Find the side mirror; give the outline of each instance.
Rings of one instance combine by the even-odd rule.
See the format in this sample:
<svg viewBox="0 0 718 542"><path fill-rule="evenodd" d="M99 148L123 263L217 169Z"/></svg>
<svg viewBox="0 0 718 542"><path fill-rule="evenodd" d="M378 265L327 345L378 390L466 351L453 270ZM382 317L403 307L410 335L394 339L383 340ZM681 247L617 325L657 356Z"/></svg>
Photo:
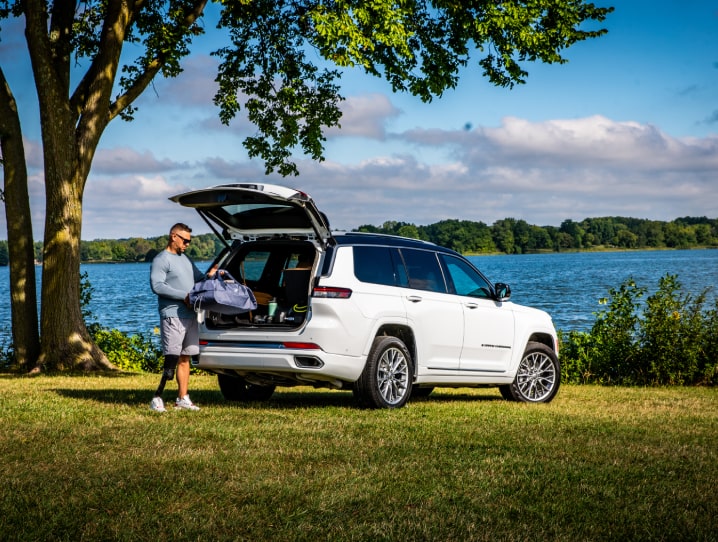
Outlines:
<svg viewBox="0 0 718 542"><path fill-rule="evenodd" d="M497 301L508 301L511 296L511 290L509 285L504 283L495 283L494 288Z"/></svg>

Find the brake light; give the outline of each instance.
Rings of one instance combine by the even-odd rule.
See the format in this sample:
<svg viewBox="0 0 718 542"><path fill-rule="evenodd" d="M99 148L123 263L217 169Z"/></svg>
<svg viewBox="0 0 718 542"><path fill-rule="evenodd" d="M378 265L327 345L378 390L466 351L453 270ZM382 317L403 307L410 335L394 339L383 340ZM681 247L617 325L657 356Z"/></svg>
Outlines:
<svg viewBox="0 0 718 542"><path fill-rule="evenodd" d="M285 348L289 349L312 350L317 350L321 349L320 346L314 343L298 342L283 342L282 345Z"/></svg>
<svg viewBox="0 0 718 542"><path fill-rule="evenodd" d="M203 346L217 346L222 347L229 344L235 347L254 349L281 349L304 350L319 350L323 349L318 344L310 342L286 341L287 342L255 341L211 341L203 340L199 342Z"/></svg>
<svg viewBox="0 0 718 542"><path fill-rule="evenodd" d="M330 298L347 299L352 295L352 290L348 288L332 287L328 287L318 286L313 289L312 296L319 298Z"/></svg>

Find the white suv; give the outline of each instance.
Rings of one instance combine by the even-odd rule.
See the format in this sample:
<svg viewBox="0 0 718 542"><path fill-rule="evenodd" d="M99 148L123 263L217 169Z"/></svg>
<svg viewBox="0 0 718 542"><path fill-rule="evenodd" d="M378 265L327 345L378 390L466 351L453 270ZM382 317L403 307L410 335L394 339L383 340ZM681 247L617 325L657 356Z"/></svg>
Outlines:
<svg viewBox="0 0 718 542"><path fill-rule="evenodd" d="M193 362L198 368L217 373L220 389L227 400L268 400L276 386L304 385L352 390L359 401L368 407L395 408L403 406L410 397L426 396L436 387L471 387L498 386L504 399L529 402L552 401L560 386L557 335L548 313L509 302L511 288L501 283L492 284L471 263L454 251L423 241L383 235L331 232L328 221L307 194L281 186L265 184L232 184L194 191L171 197L174 202L197 210L219 237L231 242L218 258L219 266L254 290L259 303L256 311L232 316L210 313L200 315L200 356Z"/></svg>

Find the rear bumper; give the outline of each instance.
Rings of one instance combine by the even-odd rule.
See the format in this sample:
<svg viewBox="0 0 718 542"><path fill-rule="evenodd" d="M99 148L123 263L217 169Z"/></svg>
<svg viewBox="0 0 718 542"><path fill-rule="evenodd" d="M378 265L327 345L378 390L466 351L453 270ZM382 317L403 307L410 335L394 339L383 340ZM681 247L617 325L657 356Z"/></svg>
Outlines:
<svg viewBox="0 0 718 542"><path fill-rule="evenodd" d="M193 361L193 366L213 372L223 372L230 371L238 374L267 373L280 374L299 381L330 381L337 380L350 383L358 379L364 368L364 358L328 353L320 349L291 349L284 347L279 343L262 343L249 346L226 342L210 342L200 346L200 353L197 361Z"/></svg>

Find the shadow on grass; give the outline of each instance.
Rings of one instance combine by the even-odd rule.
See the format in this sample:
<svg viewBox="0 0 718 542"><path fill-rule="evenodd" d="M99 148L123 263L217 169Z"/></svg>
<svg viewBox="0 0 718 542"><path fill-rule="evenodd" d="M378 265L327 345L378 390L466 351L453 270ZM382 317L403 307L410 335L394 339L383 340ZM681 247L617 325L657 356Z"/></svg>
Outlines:
<svg viewBox="0 0 718 542"><path fill-rule="evenodd" d="M443 392L439 389L426 398L418 398L410 400L413 403L421 403L425 402L434 403L463 402L482 402L505 401L496 391L489 389L473 390L467 393L457 392L449 393Z"/></svg>
<svg viewBox="0 0 718 542"><path fill-rule="evenodd" d="M111 371L101 371L93 372L81 371L51 372L45 371L37 374L17 371L0 371L0 380L21 379L33 379L41 377L63 377L83 379L91 378L95 377L100 378L128 378L135 377L139 374L135 372Z"/></svg>
<svg viewBox="0 0 718 542"><path fill-rule="evenodd" d="M360 408L351 391L336 390L326 391L290 391L278 390L268 401L241 402L226 401L219 390L189 390L193 401L202 407L213 406L264 409L289 409L319 407L337 407ZM78 389L56 388L52 391L63 397L80 400L111 404L124 404L130 406L148 405L154 394L155 389ZM443 393L438 389L428 397L412 399L409 403L420 403L425 404L459 402L479 402L502 401L503 399L492 390L474 391L467 393ZM172 403L177 389L167 387L163 395L166 403Z"/></svg>

